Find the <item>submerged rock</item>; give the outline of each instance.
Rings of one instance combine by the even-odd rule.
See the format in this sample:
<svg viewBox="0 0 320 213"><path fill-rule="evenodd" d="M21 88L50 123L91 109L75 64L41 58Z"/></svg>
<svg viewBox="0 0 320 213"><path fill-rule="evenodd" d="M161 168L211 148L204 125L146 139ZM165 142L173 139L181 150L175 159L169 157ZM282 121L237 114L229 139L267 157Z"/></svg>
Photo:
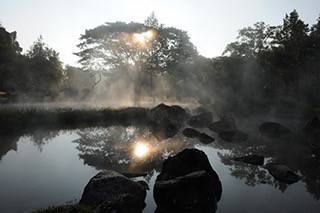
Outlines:
<svg viewBox="0 0 320 213"><path fill-rule="evenodd" d="M175 213L176 212L215 212L217 203L220 200L222 192L222 185L216 172L212 168L205 153L196 149L186 149L176 155L165 160L161 172L158 176L154 188L154 198L157 205L157 212Z"/></svg>
<svg viewBox="0 0 320 213"><path fill-rule="evenodd" d="M106 209L112 209L109 212L130 212L137 213L142 211L145 206L146 188L144 184L140 184L126 177L119 173L109 170L105 170L107 171L100 172L89 181L85 188L80 201L80 204L83 204L96 206L100 205L97 210L99 212L107 212Z"/></svg>
<svg viewBox="0 0 320 213"><path fill-rule="evenodd" d="M233 159L233 160L242 162L255 165L263 165L264 163L264 157L259 155L245 155L247 156L238 157Z"/></svg>
<svg viewBox="0 0 320 213"><path fill-rule="evenodd" d="M260 133L265 136L270 137L279 137L286 134L290 133L290 130L286 127L281 124L274 122L266 122L262 124L261 124L259 128Z"/></svg>
<svg viewBox="0 0 320 213"><path fill-rule="evenodd" d="M248 134L245 133L239 130L230 130L232 131L227 131L221 132L219 133L219 137L224 140L228 142L242 142L247 140L248 138Z"/></svg>
<svg viewBox="0 0 320 213"><path fill-rule="evenodd" d="M207 144L212 143L215 139L208 135L204 133L202 133L194 129L190 128L187 128L183 130L182 134L187 137L192 138L196 138L201 142L205 144Z"/></svg>
<svg viewBox="0 0 320 213"><path fill-rule="evenodd" d="M207 127L211 122L212 124L212 113L208 111L207 112L203 112L197 115L193 116L188 120L187 124L192 127L198 128L202 128Z"/></svg>
<svg viewBox="0 0 320 213"><path fill-rule="evenodd" d="M270 163L265 166L265 167L274 178L284 182L290 184L297 182L301 179L301 177L295 173L285 165L282 164Z"/></svg>
<svg viewBox="0 0 320 213"><path fill-rule="evenodd" d="M197 137L199 140L199 141L205 144L209 144L213 142L214 140L215 142L215 139L208 135L204 133L202 133Z"/></svg>
<svg viewBox="0 0 320 213"><path fill-rule="evenodd" d="M198 131L194 129L190 128L187 128L183 130L182 134L187 137L192 138L197 138L201 133Z"/></svg>
<svg viewBox="0 0 320 213"><path fill-rule="evenodd" d="M236 127L235 122L233 118L224 117L219 121L217 121L212 123L208 125L208 128L212 131L216 132L217 133L233 131L237 128Z"/></svg>

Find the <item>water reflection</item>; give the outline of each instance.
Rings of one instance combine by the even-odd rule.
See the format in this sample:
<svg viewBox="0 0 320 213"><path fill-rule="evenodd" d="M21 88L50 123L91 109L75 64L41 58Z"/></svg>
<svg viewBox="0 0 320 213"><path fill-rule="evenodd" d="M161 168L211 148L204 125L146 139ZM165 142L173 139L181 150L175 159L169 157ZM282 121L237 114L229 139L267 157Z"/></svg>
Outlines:
<svg viewBox="0 0 320 213"><path fill-rule="evenodd" d="M20 137L18 136L12 136L2 135L4 136L0 136L1 139L0 144L0 161L1 161L3 156L5 155L11 150L17 151L17 141L18 141Z"/></svg>
<svg viewBox="0 0 320 213"><path fill-rule="evenodd" d="M40 152L58 137L65 137L69 134L73 134L73 144L75 147L75 153L81 160L80 162L97 170L107 169L125 173L148 173L147 181L155 177L154 170L159 171L162 165L163 160L187 147L193 147L197 144L196 140L187 139L183 135L179 134L172 138L162 141L158 141L150 132L147 128L141 127L133 127L114 126L106 128L89 128L72 131L38 131L27 134L27 139L34 144ZM278 181L271 176L264 167L233 161L232 158L254 153L265 156L270 161L283 163L299 173L303 177L302 182L297 184L299 187L303 185L308 193L316 200L320 200L320 157L312 148L311 144L301 135L293 133L284 137L269 139L261 136L255 132L248 132L250 136L248 141L240 143L228 143L221 140L216 136L216 141L209 146L211 150L218 151L219 162L224 164L223 168L213 168L221 171L228 170L228 176L224 176L229 180L230 175L236 178L246 185L257 189L261 186L271 186L279 190L284 193L290 194L290 187L295 187ZM1 140L0 147L0 165L6 155L11 151L17 151L18 144L24 141L18 142L21 135L12 135L0 135ZM139 143L146 144L149 148L147 154L142 156L137 155L136 148ZM222 183L228 184L225 179L221 179ZM211 151L206 153L210 159ZM87 183L87 178L84 178L83 183ZM68 154L68 152L61 150L62 153ZM55 157L58 153L52 153ZM259 191L256 193L263 193L263 191ZM229 196L227 193L222 196ZM83 189L79 186L79 190Z"/></svg>
<svg viewBox="0 0 320 213"><path fill-rule="evenodd" d="M225 165L229 166L230 174L235 177L241 179L246 184L253 187L262 184L266 184L270 185L284 193L290 186L287 184L274 179L263 166L257 166L239 162L232 160L235 157L244 156L250 154L259 154L265 156L268 162L277 162L286 165L301 175L307 191L318 201L320 198L320 159L318 155L313 152L309 142L304 136L296 133L292 133L286 136L278 138L269 138L263 137L257 134L252 134L249 140L245 143L231 145L221 141L216 146L223 151L218 151L218 156Z"/></svg>
<svg viewBox="0 0 320 213"><path fill-rule="evenodd" d="M81 137L73 142L77 144L77 148L79 151L79 157L83 160L85 164L92 166L99 170L106 169L113 170L124 173L129 172L136 173L151 172L160 168L164 159L180 151L186 147L191 146L193 144L179 134L172 138L164 141L158 141L150 132L147 128L114 126L106 129L99 128L79 130L77 134Z"/></svg>

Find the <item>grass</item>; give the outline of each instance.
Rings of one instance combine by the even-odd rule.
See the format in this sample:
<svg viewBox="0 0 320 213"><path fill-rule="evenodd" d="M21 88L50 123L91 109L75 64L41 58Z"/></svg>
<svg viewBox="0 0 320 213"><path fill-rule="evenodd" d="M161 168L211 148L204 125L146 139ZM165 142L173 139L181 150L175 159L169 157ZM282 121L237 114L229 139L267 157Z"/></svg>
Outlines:
<svg viewBox="0 0 320 213"><path fill-rule="evenodd" d="M0 109L0 134L8 134L12 133L15 134L19 133L24 134L37 130L50 130L71 129L91 127L118 125L126 126L133 125L145 125L147 122L147 115L148 109L131 107L133 108L113 109L108 108L94 109L74 109L70 108L48 109L31 108L23 109L11 108Z"/></svg>
<svg viewBox="0 0 320 213"><path fill-rule="evenodd" d="M94 209L93 207L77 204L65 204L67 205L57 206L51 206L45 209L41 209L33 211L33 213L92 213Z"/></svg>

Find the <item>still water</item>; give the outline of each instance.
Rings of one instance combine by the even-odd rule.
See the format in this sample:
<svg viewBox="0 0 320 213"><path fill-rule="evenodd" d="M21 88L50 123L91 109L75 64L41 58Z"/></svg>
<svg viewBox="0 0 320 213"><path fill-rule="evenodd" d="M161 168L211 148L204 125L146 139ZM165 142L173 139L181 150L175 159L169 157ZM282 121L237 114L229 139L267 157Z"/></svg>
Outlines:
<svg viewBox="0 0 320 213"><path fill-rule="evenodd" d="M152 190L155 179L160 170L163 159L187 147L193 147L203 150L207 155L212 166L219 176L223 186L222 200L218 203L218 212L223 213L241 212L245 213L268 212L288 212L292 213L305 212L315 213L320 211L320 174L313 172L314 168L306 169L297 168L297 170L304 175L304 180L288 186L275 180L261 167L252 166L231 162L227 157L232 154L238 154L251 147L222 146L219 140L210 145L201 145L194 141L178 135L168 141L158 142L146 130L133 127L110 127L108 128L96 128L66 131L46 132L37 132L24 136L0 136L0 213L11 213L30 212L35 209L45 208L51 205L57 205L76 202L80 199L83 189L87 183L99 170L108 169L124 172L145 172L149 174L145 177L150 187L146 200L147 205L144 212L152 212L156 209L152 194ZM137 143L147 144L148 149L137 155L135 148Z"/></svg>

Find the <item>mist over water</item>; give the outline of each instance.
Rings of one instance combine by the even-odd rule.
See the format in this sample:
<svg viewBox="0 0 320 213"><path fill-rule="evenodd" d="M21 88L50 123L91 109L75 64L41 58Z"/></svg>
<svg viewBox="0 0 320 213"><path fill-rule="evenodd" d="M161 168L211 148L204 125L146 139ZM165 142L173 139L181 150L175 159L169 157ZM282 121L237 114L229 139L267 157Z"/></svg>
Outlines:
<svg viewBox="0 0 320 213"><path fill-rule="evenodd" d="M192 192L171 200L186 202L179 207L199 212L198 205L207 200L215 202L200 207L214 212L304 212L318 212L320 207L320 121L319 117L320 107L319 91L320 79L320 18L307 25L295 9L285 15L281 24L273 26L261 21L239 30L238 37L227 46L221 56L212 58L202 57L186 31L162 24L153 12L143 23L135 22L108 21L90 29L86 29L80 36L75 54L79 59L77 67L63 64L58 52L45 43L45 39L41 35L27 51L23 51L18 42L17 31L9 32L5 26L0 25L0 189L0 212L9 213L29 212L54 206L61 208L82 208L81 198L86 191L90 179L99 172L109 170L118 172L120 176L146 190L148 186L144 212L180 212L172 207L168 208L161 200L157 187L177 187L173 191L179 193L181 188ZM128 201L124 199L129 197L120 195L93 208L112 208ZM210 185L200 192L197 186ZM208 165L201 167L197 164L208 161ZM209 193L205 199L198 199L205 194ZM192 159L186 158L188 152ZM178 159L176 166L173 159Z"/></svg>

